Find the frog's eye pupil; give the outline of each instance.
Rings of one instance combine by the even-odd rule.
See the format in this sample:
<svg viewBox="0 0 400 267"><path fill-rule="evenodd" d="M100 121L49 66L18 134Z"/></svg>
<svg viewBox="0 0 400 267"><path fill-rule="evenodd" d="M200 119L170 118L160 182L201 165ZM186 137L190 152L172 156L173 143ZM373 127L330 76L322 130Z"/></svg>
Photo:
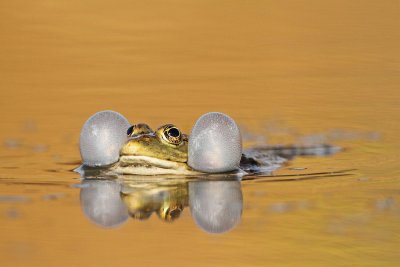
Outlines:
<svg viewBox="0 0 400 267"><path fill-rule="evenodd" d="M166 125L163 127L162 134L162 138L170 144L174 145L178 145L182 143L182 135L179 129L173 125Z"/></svg>
<svg viewBox="0 0 400 267"><path fill-rule="evenodd" d="M180 135L180 133L178 129L176 128L172 128L168 130L168 132L169 136L174 137L179 137Z"/></svg>
<svg viewBox="0 0 400 267"><path fill-rule="evenodd" d="M135 127L133 124L132 126L128 128L127 133L128 137L129 136L132 134Z"/></svg>

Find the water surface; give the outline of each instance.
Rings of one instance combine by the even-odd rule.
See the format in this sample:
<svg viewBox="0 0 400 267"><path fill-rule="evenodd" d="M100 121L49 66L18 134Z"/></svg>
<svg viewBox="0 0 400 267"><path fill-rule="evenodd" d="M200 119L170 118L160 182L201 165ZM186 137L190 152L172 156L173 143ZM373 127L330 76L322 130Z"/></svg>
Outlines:
<svg viewBox="0 0 400 267"><path fill-rule="evenodd" d="M400 185L399 170L400 58L399 5L397 1L374 2L356 1L254 1L222 2L153 1L138 3L123 1L57 1L8 1L0 4L0 55L0 103L2 116L0 158L0 258L3 266L121 266L144 265L186 266L397 266L400 259ZM207 182L197 185L195 181L141 185L156 191L161 201L172 200L183 207L179 217L170 223L154 212L146 221L132 217L119 196L120 183L100 181L90 186L71 170L80 164L78 141L80 128L91 114L103 109L112 109L124 114L132 123L145 122L154 128L164 123L174 123L188 133L198 117L209 111L226 112L242 126L246 147L267 142L271 144L301 144L328 143L344 147L344 151L329 157L298 157L273 173L277 177L237 181ZM222 202L232 198L231 220L222 224L229 227L210 227L202 218L209 218L216 209L211 202L201 202L206 209L194 210L191 206L208 197L210 183ZM91 187L100 191L88 200L98 200L98 215L104 205L113 207L105 218L116 220L100 223L88 215L86 193ZM328 175L343 170L344 175ZM159 205L148 208L159 211Z"/></svg>

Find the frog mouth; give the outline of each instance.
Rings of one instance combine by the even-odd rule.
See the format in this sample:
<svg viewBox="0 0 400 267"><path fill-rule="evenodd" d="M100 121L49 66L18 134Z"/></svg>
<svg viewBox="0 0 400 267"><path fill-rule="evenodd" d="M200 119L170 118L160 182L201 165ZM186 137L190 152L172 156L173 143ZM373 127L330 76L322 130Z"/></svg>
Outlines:
<svg viewBox="0 0 400 267"><path fill-rule="evenodd" d="M136 155L124 155L120 157L121 166L134 165L146 166L163 168L168 169L174 169L178 168L182 165L186 165L179 162L176 162L172 161L148 156Z"/></svg>
<svg viewBox="0 0 400 267"><path fill-rule="evenodd" d="M193 170L185 163L172 161L148 156L134 155L121 155L118 165L114 167L114 172L121 174L128 174L151 175L173 174L184 175L192 175L199 174L199 172Z"/></svg>

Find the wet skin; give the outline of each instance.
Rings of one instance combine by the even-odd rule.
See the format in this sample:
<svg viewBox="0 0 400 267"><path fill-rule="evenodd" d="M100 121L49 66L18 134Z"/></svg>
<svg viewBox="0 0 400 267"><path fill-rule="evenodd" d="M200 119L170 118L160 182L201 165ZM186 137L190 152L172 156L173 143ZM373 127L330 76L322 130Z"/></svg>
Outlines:
<svg viewBox="0 0 400 267"><path fill-rule="evenodd" d="M188 136L184 134L175 126L171 124L167 124L160 127L154 132L147 124L137 124L130 127L127 132L128 140L120 150L120 158L118 163L113 169L116 173L149 175L164 174L184 174L186 175L199 173L190 168L187 164L188 156Z"/></svg>
<svg viewBox="0 0 400 267"><path fill-rule="evenodd" d="M164 125L162 126L154 132L150 128L147 124L138 124L130 127L127 132L129 139L125 145L122 148L120 152L120 156L144 156L178 162L187 162L188 156L188 137L184 134L182 134L178 128L171 124Z"/></svg>

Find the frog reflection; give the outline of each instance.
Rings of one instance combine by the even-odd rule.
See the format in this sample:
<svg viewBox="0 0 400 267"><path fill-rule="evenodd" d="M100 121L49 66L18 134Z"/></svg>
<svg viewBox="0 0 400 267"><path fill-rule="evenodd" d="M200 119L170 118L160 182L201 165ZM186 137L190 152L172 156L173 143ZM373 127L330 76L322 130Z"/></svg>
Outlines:
<svg viewBox="0 0 400 267"><path fill-rule="evenodd" d="M114 228L124 223L129 217L127 208L120 199L120 184L113 180L84 180L81 185L80 198L81 208L88 219L92 222L104 228Z"/></svg>
<svg viewBox="0 0 400 267"><path fill-rule="evenodd" d="M171 222L179 218L183 210L188 204L188 197L187 182L173 183L175 182L163 183L142 183L124 182L122 184L121 197L128 210L131 217L136 219L143 220L148 219L153 213L157 214L159 218L167 222Z"/></svg>
<svg viewBox="0 0 400 267"><path fill-rule="evenodd" d="M239 181L199 181L189 183L189 204L192 216L198 226L207 232L212 233L223 233L229 231L239 224L241 217L243 206L243 198L241 189L241 185Z"/></svg>
<svg viewBox="0 0 400 267"><path fill-rule="evenodd" d="M81 203L83 210L89 219L99 225L108 228L119 225L126 220L130 215L133 219L140 220L148 220L154 212L164 222L172 222L179 218L186 207L189 207L193 219L198 226L205 231L211 233L224 233L234 228L240 221L243 205L243 200L240 182L235 180L215 181L204 181L166 180L166 179L150 182L148 178L143 180L135 179L128 181L125 178L123 181L113 180L104 181L98 180L89 181L85 180L83 186L90 182L90 187L81 189ZM109 197L105 197L104 194L109 194ZM117 189L119 198L117 201ZM111 202L106 204L105 201ZM98 183L97 186L92 185ZM92 197L92 201L88 200Z"/></svg>

